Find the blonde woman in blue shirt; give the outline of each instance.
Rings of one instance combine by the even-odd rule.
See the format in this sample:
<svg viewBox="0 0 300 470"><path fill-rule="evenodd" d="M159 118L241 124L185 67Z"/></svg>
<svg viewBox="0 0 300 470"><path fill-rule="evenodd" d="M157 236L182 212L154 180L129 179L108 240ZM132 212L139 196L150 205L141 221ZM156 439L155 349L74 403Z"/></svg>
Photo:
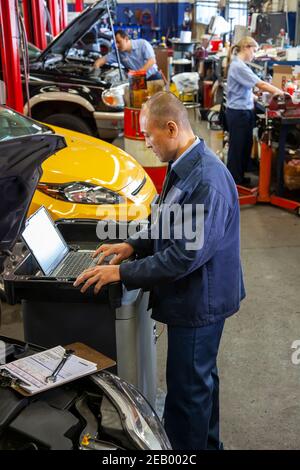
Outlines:
<svg viewBox="0 0 300 470"><path fill-rule="evenodd" d="M261 80L246 64L252 61L255 53L258 49L258 45L252 37L244 37L236 44L231 47L228 58L227 91L227 102L226 117L229 133L229 149L227 166L237 184L241 185L250 183L250 179L245 178L244 174L247 169L251 154L253 139L254 115L254 101L253 88L256 87L261 90L275 94L284 94L284 92L270 84Z"/></svg>

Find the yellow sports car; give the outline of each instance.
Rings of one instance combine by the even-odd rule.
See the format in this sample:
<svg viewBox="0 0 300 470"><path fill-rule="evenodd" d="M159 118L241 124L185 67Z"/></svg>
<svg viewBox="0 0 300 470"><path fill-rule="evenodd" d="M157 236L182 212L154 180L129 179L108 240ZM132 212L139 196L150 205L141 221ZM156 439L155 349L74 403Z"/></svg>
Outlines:
<svg viewBox="0 0 300 470"><path fill-rule="evenodd" d="M138 162L124 151L108 143L89 136L64 129L42 124L18 113L6 107L0 107L0 155L1 153L1 142L27 135L56 133L65 137L66 147L49 157L42 165L43 173L29 209L29 215L42 205L46 207L54 220L64 218L99 219L114 219L122 221L126 221L146 219L150 212L150 205L156 195L156 190L150 178Z"/></svg>

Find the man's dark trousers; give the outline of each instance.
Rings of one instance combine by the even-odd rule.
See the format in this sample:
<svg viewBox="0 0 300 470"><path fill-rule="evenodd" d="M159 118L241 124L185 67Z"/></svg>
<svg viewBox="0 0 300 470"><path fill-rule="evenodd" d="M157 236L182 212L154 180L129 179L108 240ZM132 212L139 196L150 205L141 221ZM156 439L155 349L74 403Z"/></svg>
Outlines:
<svg viewBox="0 0 300 470"><path fill-rule="evenodd" d="M164 415L165 428L173 449L180 450L222 449L222 445L219 439L219 381L216 360L221 337L224 325L224 320L200 328L168 326L167 392Z"/></svg>

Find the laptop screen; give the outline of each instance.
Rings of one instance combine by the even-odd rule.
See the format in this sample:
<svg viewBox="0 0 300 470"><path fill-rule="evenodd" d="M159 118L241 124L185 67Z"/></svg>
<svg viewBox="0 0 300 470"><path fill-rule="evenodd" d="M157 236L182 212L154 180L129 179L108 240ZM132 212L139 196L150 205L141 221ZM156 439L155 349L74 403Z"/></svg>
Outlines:
<svg viewBox="0 0 300 470"><path fill-rule="evenodd" d="M30 217L27 222L26 227L22 234L23 238L39 265L45 275L49 275L58 265L69 251L69 249L49 215L45 208L42 207Z"/></svg>

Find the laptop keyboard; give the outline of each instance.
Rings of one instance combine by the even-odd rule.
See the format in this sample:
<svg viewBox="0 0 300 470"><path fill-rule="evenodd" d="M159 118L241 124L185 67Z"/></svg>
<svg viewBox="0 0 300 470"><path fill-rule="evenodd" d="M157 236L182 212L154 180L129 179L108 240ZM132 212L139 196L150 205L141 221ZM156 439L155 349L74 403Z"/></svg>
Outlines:
<svg viewBox="0 0 300 470"><path fill-rule="evenodd" d="M91 253L84 253L74 252L69 255L67 261L56 274L56 277L63 277L76 278L81 272L89 267L95 266L98 260L91 258Z"/></svg>
<svg viewBox="0 0 300 470"><path fill-rule="evenodd" d="M90 267L97 265L98 258L91 258L91 253L81 252L73 252L68 256L67 260L61 268L54 276L59 277L76 278L84 270ZM112 254L105 259L103 264L109 264L109 262L113 256Z"/></svg>

